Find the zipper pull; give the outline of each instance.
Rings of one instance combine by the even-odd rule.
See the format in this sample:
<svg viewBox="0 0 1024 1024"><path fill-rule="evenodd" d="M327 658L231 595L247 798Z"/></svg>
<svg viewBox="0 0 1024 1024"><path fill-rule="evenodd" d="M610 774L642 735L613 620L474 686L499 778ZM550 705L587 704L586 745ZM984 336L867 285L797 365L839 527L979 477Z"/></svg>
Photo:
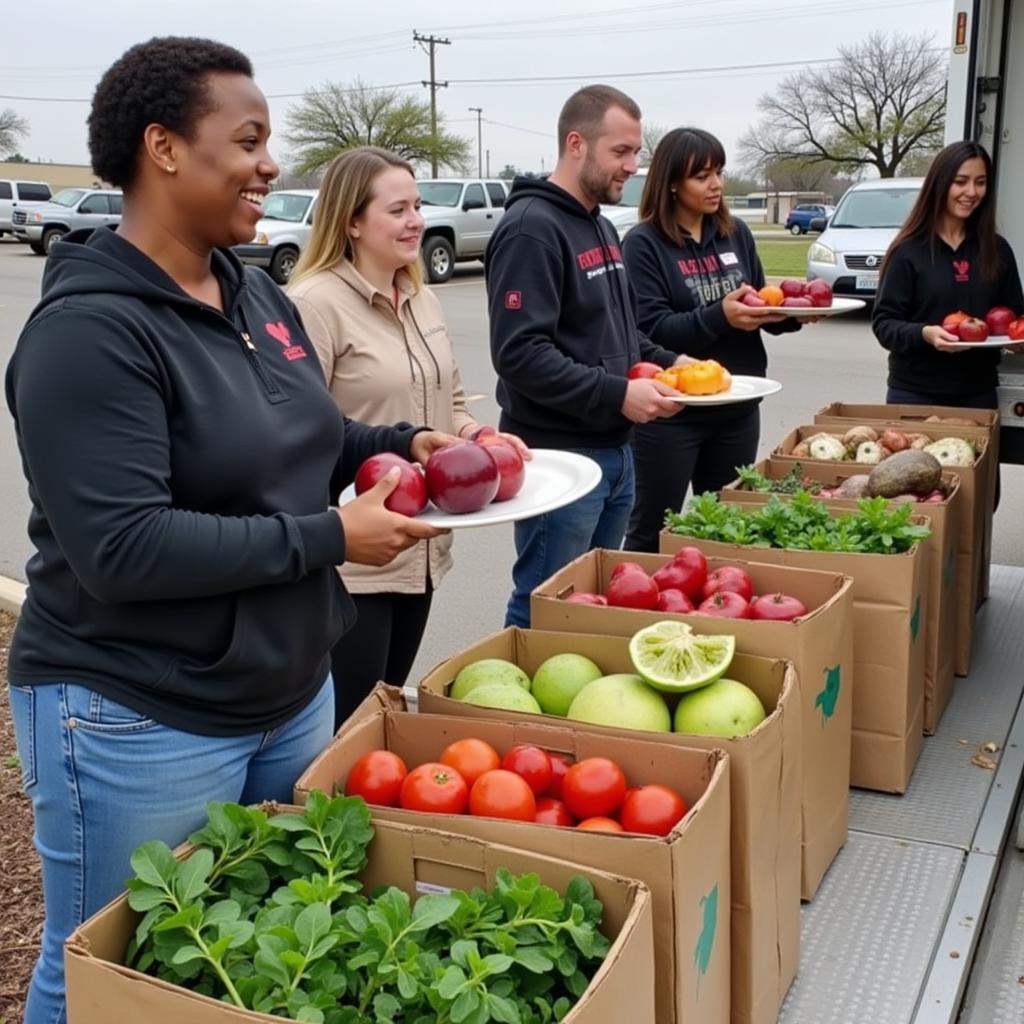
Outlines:
<svg viewBox="0 0 1024 1024"><path fill-rule="evenodd" d="M250 336L247 332L243 331L239 333L246 346L250 351L256 351L256 347L253 343Z"/></svg>

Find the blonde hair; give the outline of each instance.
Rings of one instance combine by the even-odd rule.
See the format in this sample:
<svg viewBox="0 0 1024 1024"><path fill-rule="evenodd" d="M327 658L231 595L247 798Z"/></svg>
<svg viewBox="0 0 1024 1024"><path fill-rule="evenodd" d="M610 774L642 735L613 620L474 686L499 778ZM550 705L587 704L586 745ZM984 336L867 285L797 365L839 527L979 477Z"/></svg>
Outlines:
<svg viewBox="0 0 1024 1024"><path fill-rule="evenodd" d="M349 229L354 220L361 216L373 196L373 182L380 173L390 167L402 168L415 178L413 167L407 161L380 147L362 146L344 151L332 161L324 177L318 196L311 234L290 279L290 286L307 277L336 265L343 259L354 261L355 252ZM423 284L423 274L419 259L405 266L405 270L418 293Z"/></svg>

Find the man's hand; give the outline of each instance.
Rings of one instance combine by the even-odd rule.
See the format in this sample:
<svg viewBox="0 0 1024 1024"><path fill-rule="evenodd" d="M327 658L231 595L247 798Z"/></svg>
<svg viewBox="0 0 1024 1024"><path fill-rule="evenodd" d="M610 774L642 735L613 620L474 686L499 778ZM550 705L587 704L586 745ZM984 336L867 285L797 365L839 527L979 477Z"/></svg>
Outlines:
<svg viewBox="0 0 1024 1024"><path fill-rule="evenodd" d="M400 478L399 470L395 467L373 487L351 501L337 509L344 533L347 562L380 567L388 564L399 554L422 539L431 539L448 532L431 526L418 520L392 512L384 507L384 502L394 489Z"/></svg>
<svg viewBox="0 0 1024 1024"><path fill-rule="evenodd" d="M680 392L660 382L650 378L629 380L625 397L621 410L625 417L635 423L646 423L660 417L669 417L679 412L683 406L678 400ZM669 396L676 396L674 402Z"/></svg>
<svg viewBox="0 0 1024 1024"><path fill-rule="evenodd" d="M739 330L752 331L768 323L778 323L788 318L784 315L765 311L764 307L754 307L745 305L741 300L745 294L756 291L750 284L743 284L737 289L727 294L723 299L723 312L730 326Z"/></svg>
<svg viewBox="0 0 1024 1024"><path fill-rule="evenodd" d="M410 455L413 461L425 466L431 454L438 450L461 442L459 438L454 435L439 431L427 430L415 434L410 444Z"/></svg>

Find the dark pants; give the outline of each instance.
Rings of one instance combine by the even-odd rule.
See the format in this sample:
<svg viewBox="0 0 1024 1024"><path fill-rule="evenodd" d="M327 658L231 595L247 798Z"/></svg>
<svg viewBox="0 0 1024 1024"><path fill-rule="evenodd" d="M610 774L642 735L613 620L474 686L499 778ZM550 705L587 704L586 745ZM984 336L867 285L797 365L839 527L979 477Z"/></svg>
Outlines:
<svg viewBox="0 0 1024 1024"><path fill-rule="evenodd" d="M978 394L965 396L929 395L888 386L886 396L886 404L936 405L963 408L998 409L998 397L995 389ZM993 511L998 510L1001 494L1001 475L1000 468L997 464Z"/></svg>
<svg viewBox="0 0 1024 1024"><path fill-rule="evenodd" d="M331 657L335 696L335 731L349 717L379 680L398 687L404 685L417 654L425 629L431 605L432 591L421 594L385 593L352 595L358 614L357 624L332 648Z"/></svg>
<svg viewBox="0 0 1024 1024"><path fill-rule="evenodd" d="M685 411L676 418L637 426L634 431L633 444L636 475L636 496L624 545L627 550L657 552L658 536L663 527L666 509L677 511L682 507L689 485L695 494L719 490L736 477L736 467L752 463L756 457L760 427L759 404L737 406L734 415L686 419Z"/></svg>

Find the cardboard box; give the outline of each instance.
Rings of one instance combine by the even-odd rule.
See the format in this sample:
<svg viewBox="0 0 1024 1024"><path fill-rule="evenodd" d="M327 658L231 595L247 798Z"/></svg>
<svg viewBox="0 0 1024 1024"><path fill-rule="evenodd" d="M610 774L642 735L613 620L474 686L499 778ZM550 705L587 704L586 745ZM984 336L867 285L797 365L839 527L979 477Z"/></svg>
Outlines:
<svg viewBox="0 0 1024 1024"><path fill-rule="evenodd" d="M531 599L531 620L538 628L629 637L644 626L663 619L681 618L703 634L733 634L742 653L792 661L796 670L802 726L801 757L801 897L808 901L814 896L829 866L846 841L853 699L853 581L841 574L750 562L751 549L746 549L743 558L709 558L709 568L732 563L742 565L751 575L758 592L788 592L802 601L812 612L796 623L768 623L580 605L560 599L575 591L602 593L616 564L634 560L651 573L667 562L667 556L597 549L577 559L535 590ZM823 712L826 684L832 678L835 690L828 715ZM523 652L532 665L538 641L530 637L530 649Z"/></svg>
<svg viewBox="0 0 1024 1024"><path fill-rule="evenodd" d="M853 704L850 785L885 792L905 792L923 744L924 646L922 631L926 609L926 571L930 539L902 554L862 554L757 548L690 538L662 531L660 545L663 552L670 553L690 544L699 548L707 555L730 560L755 559L766 564L830 571L852 577L853 617Z"/></svg>
<svg viewBox="0 0 1024 1024"><path fill-rule="evenodd" d="M959 476L948 471L943 473L943 483L948 493L948 499L940 504L919 504L915 510L931 523L932 535L929 551L927 617L925 628L924 733L929 736L934 733L952 694L956 654L958 597L956 591L958 530L961 502ZM826 486L835 486L859 470L808 461L800 464L803 475ZM721 495L729 500L752 504L763 504L769 500L770 494L740 489L738 480L723 488ZM753 467L769 480L785 478L793 468L791 462L767 459ZM825 499L826 506L842 511L856 512L857 501L848 499ZM969 656L974 615L967 605L967 652Z"/></svg>
<svg viewBox="0 0 1024 1024"><path fill-rule="evenodd" d="M652 914L650 892L639 882L562 860L427 828L374 820L375 834L362 880L367 892L381 885L397 885L412 896L445 888L491 887L498 867L506 867L515 873L536 872L543 882L563 892L574 874L587 875L604 907L603 931L614 943L584 994L563 1021L578 1024L614 1024L626 1020L647 1024L655 1023ZM65 952L68 1024L109 1024L110 1020L151 1024L231 1024L235 1022L280 1022L283 1018L244 1010L164 982L121 965L120 961L141 915L130 909L124 894L81 925L67 941Z"/></svg>
<svg viewBox="0 0 1024 1024"><path fill-rule="evenodd" d="M975 567L979 573L976 606L988 597L992 548L992 523L999 466L1000 416L998 410L962 408L941 406L888 405L859 405L832 403L815 414L814 422L827 429L843 426L847 429L856 423L881 424L930 434L933 427L942 432L934 436L966 436L956 432L962 428L953 425L931 424L923 422L929 415L974 419L985 434L987 455L985 464L981 466L982 484L979 493L985 495L984 516L979 515L976 520L984 529L980 562Z"/></svg>
<svg viewBox="0 0 1024 1024"><path fill-rule="evenodd" d="M722 748L730 755L732 840L732 986L731 1019L734 1024L774 1024L799 962L801 725L796 673L789 662L737 654L726 675L750 686L758 694L770 716L748 736L731 739L683 734L659 734L581 725L586 731L710 750ZM518 664L532 676L548 656L569 651L588 655L607 673L635 671L629 658L627 638L509 629L441 664L421 681L418 692L420 711L489 719L503 714L445 696L459 668L481 657L500 657ZM578 727L562 718L544 715L539 720L552 725ZM508 719L517 722L539 721L536 715L517 715ZM675 698L667 695L674 709Z"/></svg>
<svg viewBox="0 0 1024 1024"><path fill-rule="evenodd" d="M492 743L502 754L516 743L532 743L579 758L598 755L614 758L622 767L632 785L660 781L677 788L691 809L684 821L666 838L572 830L528 823L460 815L431 815L431 824L454 832L540 854L563 857L582 867L615 872L627 871L651 890L654 937L655 1003L657 1024L723 1024L728 1020L730 975L729 760L723 752L691 749L635 738L580 731L533 716L516 716L505 722L492 719L419 714L387 709L371 713L338 736L296 783L295 798L300 804L311 789L331 790L365 752L382 747L396 751L410 766L437 758L448 742L473 735ZM424 815L396 808L373 808L374 820L419 823Z"/></svg>

